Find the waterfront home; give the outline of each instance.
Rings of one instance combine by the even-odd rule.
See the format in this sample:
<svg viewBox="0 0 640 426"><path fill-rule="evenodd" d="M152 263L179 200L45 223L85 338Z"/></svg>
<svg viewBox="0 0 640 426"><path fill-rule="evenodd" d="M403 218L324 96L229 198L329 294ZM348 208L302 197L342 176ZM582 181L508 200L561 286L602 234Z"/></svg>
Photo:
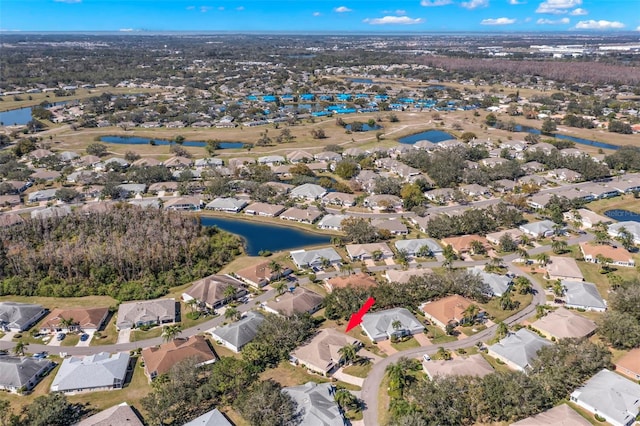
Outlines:
<svg viewBox="0 0 640 426"><path fill-rule="evenodd" d="M377 243L361 244L347 244L345 248L351 260L366 260L370 259L377 260L382 260L393 257L393 253L386 243L382 242Z"/></svg>
<svg viewBox="0 0 640 426"><path fill-rule="evenodd" d="M178 197L164 201L164 209L168 210L183 211L199 211L203 203L199 198L195 197Z"/></svg>
<svg viewBox="0 0 640 426"><path fill-rule="evenodd" d="M145 374L150 381L160 375L168 373L174 365L184 360L191 359L198 362L198 366L210 364L216 361L216 356L205 337L197 335L186 338L177 338L158 346L145 348L142 352L142 358L144 362L144 368Z"/></svg>
<svg viewBox="0 0 640 426"><path fill-rule="evenodd" d="M610 185L612 187L623 193L631 193L636 191L640 191L640 174L628 174L616 179L616 180L611 182Z"/></svg>
<svg viewBox="0 0 640 426"><path fill-rule="evenodd" d="M608 230L609 235L615 238L619 237L623 229L629 232L633 237L634 244L640 244L640 222L630 221L622 221L609 225Z"/></svg>
<svg viewBox="0 0 640 426"><path fill-rule="evenodd" d="M211 168L222 167L224 163L222 159L218 158L208 157L209 158L196 159L194 163L194 166L198 168Z"/></svg>
<svg viewBox="0 0 640 426"><path fill-rule="evenodd" d="M574 258L566 257L550 256L549 264L547 264L546 269L550 280L557 280L555 279L566 280L583 281L584 279L583 275L575 259Z"/></svg>
<svg viewBox="0 0 640 426"><path fill-rule="evenodd" d="M565 306L571 308L602 312L606 311L606 303L602 298L595 284L583 281L563 280L562 285L564 292Z"/></svg>
<svg viewBox="0 0 640 426"><path fill-rule="evenodd" d="M39 359L28 357L16 357L3 354L0 358L0 390L5 390L12 393L18 393L31 391L49 371L55 367L56 364L47 359Z"/></svg>
<svg viewBox="0 0 640 426"><path fill-rule="evenodd" d="M640 381L640 348L635 348L626 354L615 363L616 371L626 376L635 381Z"/></svg>
<svg viewBox="0 0 640 426"><path fill-rule="evenodd" d="M578 222L580 227L584 229L589 229L601 222L605 224L608 224L612 222L612 220L605 216L599 215L587 209L581 208L582 209L572 210L564 213L563 216L564 220L568 222Z"/></svg>
<svg viewBox="0 0 640 426"><path fill-rule="evenodd" d="M560 425L567 426L591 426L592 424L587 420L566 404L562 404L552 408L541 413L524 419L514 423L510 426L556 426Z"/></svg>
<svg viewBox="0 0 640 426"><path fill-rule="evenodd" d="M595 322L580 315L570 310L561 307L556 310L549 313L531 324L532 327L537 330L549 339L575 338L579 338L591 336L595 332L596 328Z"/></svg>
<svg viewBox="0 0 640 426"><path fill-rule="evenodd" d="M398 236L399 235L408 235L408 229L406 225L402 221L398 219L374 219L370 222L372 226L379 230L383 230L388 232L392 235Z"/></svg>
<svg viewBox="0 0 640 426"><path fill-rule="evenodd" d="M419 307L424 312L425 318L444 330L449 324L454 327L468 320L465 316L467 310L474 302L460 295L451 295L434 301L426 302ZM480 317L481 313L479 311L476 317Z"/></svg>
<svg viewBox="0 0 640 426"><path fill-rule="evenodd" d="M274 205L260 202L256 202L251 204L245 208L244 213L248 215L254 215L268 217L275 217L285 211L286 207L282 205Z"/></svg>
<svg viewBox="0 0 640 426"><path fill-rule="evenodd" d="M307 342L293 351L290 357L293 361L302 365L308 369L325 376L329 376L342 364L343 360L340 349L348 345L363 346L360 341L350 336L337 331L333 329L327 328L319 331Z"/></svg>
<svg viewBox="0 0 640 426"><path fill-rule="evenodd" d="M640 410L640 385L604 368L590 379L583 385L570 394L570 400L574 403L591 413L596 414L613 426L629 426L633 425Z"/></svg>
<svg viewBox="0 0 640 426"><path fill-rule="evenodd" d="M519 226L519 229L525 234L534 238L544 238L549 237L555 234L563 231L555 231L556 224L550 220L542 220L544 221L533 222L524 224Z"/></svg>
<svg viewBox="0 0 640 426"><path fill-rule="evenodd" d="M301 269L308 268L322 268L326 266L330 266L340 264L343 260L339 254L331 247L318 249L306 250L303 249L289 252L293 261L297 267Z"/></svg>
<svg viewBox="0 0 640 426"><path fill-rule="evenodd" d="M130 302L120 304L118 310L116 324L117 330L148 326L153 326L175 322L176 318L176 302L174 298L164 299Z"/></svg>
<svg viewBox="0 0 640 426"><path fill-rule="evenodd" d="M330 294L334 289L339 288L353 287L364 288L369 288L377 286L377 283L373 277L363 272L358 272L360 273L345 275L347 276L341 275L327 279L325 286Z"/></svg>
<svg viewBox="0 0 640 426"><path fill-rule="evenodd" d="M74 394L79 392L118 389L123 388L129 367L130 357L128 352L122 352L112 355L106 352L101 352L90 356L65 358L62 363L51 386L51 392L60 392Z"/></svg>
<svg viewBox="0 0 640 426"><path fill-rule="evenodd" d="M210 333L217 342L236 353L239 353L243 347L254 339L258 332L258 330L265 318L261 313L254 311L249 311L240 320L211 330Z"/></svg>
<svg viewBox="0 0 640 426"><path fill-rule="evenodd" d="M438 378L443 378L459 376L482 377L496 372L481 354L475 354L467 357L459 356L449 360L434 360L422 362L423 370L432 381Z"/></svg>
<svg viewBox="0 0 640 426"><path fill-rule="evenodd" d="M213 409L196 418L191 421L184 424L183 426L233 426L233 424L226 418L224 414L217 409Z"/></svg>
<svg viewBox="0 0 640 426"><path fill-rule="evenodd" d="M393 338L399 338L423 332L424 326L411 312L404 308L393 308L391 309L365 314L362 319L361 327L365 333L373 342L377 342Z"/></svg>
<svg viewBox="0 0 640 426"><path fill-rule="evenodd" d="M600 199L603 199L615 197L621 195L621 192L616 189L603 184L594 183L590 183L579 188L583 195L582 195L581 199L588 202Z"/></svg>
<svg viewBox="0 0 640 426"><path fill-rule="evenodd" d="M64 309L58 308L54 309L45 317L40 326L40 330L45 333L70 332L82 331L87 332L95 332L99 330L104 326L109 314L109 307L89 307L87 308L78 308Z"/></svg>
<svg viewBox="0 0 640 426"><path fill-rule="evenodd" d="M301 425L344 426L345 420L342 415L342 411L334 399L335 389L334 385L327 383L321 383L309 382L303 385L283 388L282 392L288 395L295 403L300 426Z"/></svg>
<svg viewBox="0 0 640 426"><path fill-rule="evenodd" d="M270 262L259 262L235 272L235 276L236 276L246 283L254 287L259 288L263 287L271 281L280 277L290 274L292 271L289 269L282 270L276 273L270 269Z"/></svg>
<svg viewBox="0 0 640 426"><path fill-rule="evenodd" d="M241 281L229 275L220 275L214 274L193 282L191 286L182 294L182 299L186 302L193 300L197 301L198 306L205 307L209 309L217 309L236 299L246 295L247 291ZM233 289L235 293L231 294L229 288Z"/></svg>
<svg viewBox="0 0 640 426"><path fill-rule="evenodd" d="M433 256L437 256L442 255L442 247L434 240L430 238L423 238L421 239L415 239L397 240L394 244L398 251L403 251L410 257L417 257L424 256L425 252Z"/></svg>
<svg viewBox="0 0 640 426"><path fill-rule="evenodd" d="M323 297L316 293L301 287L296 287L263 304L263 308L268 312L281 315L288 316L307 313L311 314L317 311L320 307L323 301Z"/></svg>
<svg viewBox="0 0 640 426"><path fill-rule="evenodd" d="M497 343L488 347L488 354L493 357L500 360L506 364L511 368L518 371L527 371L537 357L538 351L546 346L551 345L550 342L525 328L523 328L514 333L510 333L504 338Z"/></svg>
<svg viewBox="0 0 640 426"><path fill-rule="evenodd" d="M189 158L178 156L174 156L164 161L163 165L168 168L184 169L193 166L193 160Z"/></svg>
<svg viewBox="0 0 640 426"><path fill-rule="evenodd" d="M27 330L41 319L48 311L41 305L14 302L8 301L10 302L0 302L0 330L6 331L19 332L25 331Z"/></svg>
<svg viewBox="0 0 640 426"><path fill-rule="evenodd" d="M247 201L231 197L224 198L219 197L205 205L205 209L233 213L239 213L242 209L248 205Z"/></svg>
<svg viewBox="0 0 640 426"><path fill-rule="evenodd" d="M327 193L326 189L319 185L308 183L297 186L292 189L289 194L290 198L295 199L305 199L311 201L313 201L323 197Z"/></svg>
<svg viewBox="0 0 640 426"><path fill-rule="evenodd" d="M342 222L347 218L352 216L344 215L329 214L324 216L317 224L318 229L331 230L335 230L337 231L342 230Z"/></svg>
<svg viewBox="0 0 640 426"><path fill-rule="evenodd" d="M306 209L302 209L297 207L291 207L279 215L280 219L298 222L301 223L313 224L315 222L321 217L323 213L316 208L310 207Z"/></svg>
<svg viewBox="0 0 640 426"><path fill-rule="evenodd" d="M99 412L79 422L75 426L138 426L143 426L143 424L135 410L125 402L119 404Z"/></svg>
<svg viewBox="0 0 640 426"><path fill-rule="evenodd" d="M268 165L279 165L285 162L286 161L284 157L279 155L270 155L268 156L263 156L258 158L258 162L259 164Z"/></svg>
<svg viewBox="0 0 640 426"><path fill-rule="evenodd" d="M595 244L587 242L583 242L579 244L585 262L599 263L600 257L610 260L610 264L623 267L635 267L635 261L631 253L623 247L607 245L608 244Z"/></svg>
<svg viewBox="0 0 640 426"><path fill-rule="evenodd" d="M154 167L163 165L162 162L154 158L150 157L145 157L137 160L132 163L132 166L141 167Z"/></svg>

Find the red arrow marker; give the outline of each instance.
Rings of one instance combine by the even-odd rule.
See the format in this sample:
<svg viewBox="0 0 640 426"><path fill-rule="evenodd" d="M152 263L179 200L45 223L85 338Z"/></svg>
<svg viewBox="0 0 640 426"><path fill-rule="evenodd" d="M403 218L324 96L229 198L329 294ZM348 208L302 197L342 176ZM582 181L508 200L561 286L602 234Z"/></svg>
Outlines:
<svg viewBox="0 0 640 426"><path fill-rule="evenodd" d="M370 297L364 304L361 309L357 312L351 315L350 319L346 328L346 332L347 332L359 325L362 321L362 317L366 314L369 309L374 305L375 301L374 297Z"/></svg>

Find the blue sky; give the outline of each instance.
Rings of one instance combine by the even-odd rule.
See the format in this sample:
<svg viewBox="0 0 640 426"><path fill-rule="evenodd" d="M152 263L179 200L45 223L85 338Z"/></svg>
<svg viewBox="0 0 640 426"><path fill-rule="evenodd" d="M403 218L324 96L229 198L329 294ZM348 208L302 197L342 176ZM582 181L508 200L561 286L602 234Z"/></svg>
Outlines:
<svg viewBox="0 0 640 426"><path fill-rule="evenodd" d="M265 31L335 32L355 31L366 32L499 31L570 31L583 30L640 31L640 0L363 0L85 0L0 0L0 29L7 31Z"/></svg>

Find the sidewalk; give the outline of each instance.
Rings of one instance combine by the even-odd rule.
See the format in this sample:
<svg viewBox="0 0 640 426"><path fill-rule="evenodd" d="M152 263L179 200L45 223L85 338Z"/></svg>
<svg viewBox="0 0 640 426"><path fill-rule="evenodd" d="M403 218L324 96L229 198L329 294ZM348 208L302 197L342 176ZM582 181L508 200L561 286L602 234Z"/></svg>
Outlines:
<svg viewBox="0 0 640 426"><path fill-rule="evenodd" d="M337 371L333 373L332 377L343 382L362 387L363 384L365 379L357 377L344 373L343 369L342 367L337 370Z"/></svg>

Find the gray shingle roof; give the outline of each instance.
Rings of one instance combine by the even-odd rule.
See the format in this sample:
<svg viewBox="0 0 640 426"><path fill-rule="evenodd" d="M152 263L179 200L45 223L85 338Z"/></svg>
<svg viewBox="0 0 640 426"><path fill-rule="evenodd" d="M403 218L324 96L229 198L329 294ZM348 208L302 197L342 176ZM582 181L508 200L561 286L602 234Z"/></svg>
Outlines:
<svg viewBox="0 0 640 426"><path fill-rule="evenodd" d="M0 326L3 326L12 329L24 330L26 326L31 324L44 315L45 311L43 307L40 305L12 302L0 302Z"/></svg>
<svg viewBox="0 0 640 426"><path fill-rule="evenodd" d="M84 389L90 389L112 387L116 384L124 382L130 358L128 353L123 352L112 355L106 352L102 352L97 354L84 357L73 357L64 359L56 376L51 386L51 391L72 391Z"/></svg>
<svg viewBox="0 0 640 426"><path fill-rule="evenodd" d="M536 334L528 330L523 328L514 333L510 334L499 342L493 345L489 346L489 350L494 353L511 362L524 370L526 368L530 366L537 356L537 352L542 348L551 344L550 342L542 338Z"/></svg>
<svg viewBox="0 0 640 426"><path fill-rule="evenodd" d="M139 418L134 410L125 402L109 408L83 420L74 426L143 426L142 422Z"/></svg>
<svg viewBox="0 0 640 426"><path fill-rule="evenodd" d="M420 251L423 246L427 246L433 254L441 254L443 250L441 246L434 240L429 238L424 238L422 239L415 239L399 240L395 242L395 247L399 250L405 250L412 255Z"/></svg>
<svg viewBox="0 0 640 426"><path fill-rule="evenodd" d="M587 282L573 281L565 280L561 282L565 290L565 300L567 305L573 307L579 307L587 309L602 310L606 309L606 304L599 293L595 284Z"/></svg>
<svg viewBox="0 0 640 426"><path fill-rule="evenodd" d="M362 321L362 327L371 338L376 340L389 338L396 331L393 327L394 321L400 321L401 325L400 330L405 330L409 331L413 334L423 331L424 327L415 317L411 312L404 308L395 308L364 315Z"/></svg>
<svg viewBox="0 0 640 426"><path fill-rule="evenodd" d="M143 301L124 303L119 306L116 324L118 328L131 328L138 323L145 323L158 321L163 322L175 321L176 312L175 299L158 299L160 300Z"/></svg>
<svg viewBox="0 0 640 426"><path fill-rule="evenodd" d="M309 265L320 264L323 257L333 263L342 261L342 259L338 253L333 248L329 247L330 248L324 248L312 250L299 250L290 252L293 260L299 267L304 267Z"/></svg>
<svg viewBox="0 0 640 426"><path fill-rule="evenodd" d="M18 389L26 385L44 368L52 364L49 360L43 359L37 359L24 357L0 356L0 385L1 387Z"/></svg>
<svg viewBox="0 0 640 426"><path fill-rule="evenodd" d="M492 296L500 296L506 292L510 286L512 282L511 278L503 275L495 274L486 272L480 268L471 268L471 272L477 273L482 280L489 288Z"/></svg>
<svg viewBox="0 0 640 426"><path fill-rule="evenodd" d="M204 414L189 422L184 424L183 426L234 426L218 409L214 409Z"/></svg>
<svg viewBox="0 0 640 426"><path fill-rule="evenodd" d="M321 186L314 184L307 183L302 185L298 186L291 190L290 195L291 198L305 198L316 199L320 197L327 193L326 189Z"/></svg>
<svg viewBox="0 0 640 426"><path fill-rule="evenodd" d="M259 313L254 311L249 311L246 316L239 321L218 328L212 331L211 333L214 338L225 341L239 349L254 339L257 333L259 325L264 321L264 316Z"/></svg>
<svg viewBox="0 0 640 426"><path fill-rule="evenodd" d="M283 388L283 391L291 397L297 404L298 412L301 413L301 426L344 426L344 420L341 414L338 406L333 397L333 385L326 383L319 384L311 382L300 386Z"/></svg>

